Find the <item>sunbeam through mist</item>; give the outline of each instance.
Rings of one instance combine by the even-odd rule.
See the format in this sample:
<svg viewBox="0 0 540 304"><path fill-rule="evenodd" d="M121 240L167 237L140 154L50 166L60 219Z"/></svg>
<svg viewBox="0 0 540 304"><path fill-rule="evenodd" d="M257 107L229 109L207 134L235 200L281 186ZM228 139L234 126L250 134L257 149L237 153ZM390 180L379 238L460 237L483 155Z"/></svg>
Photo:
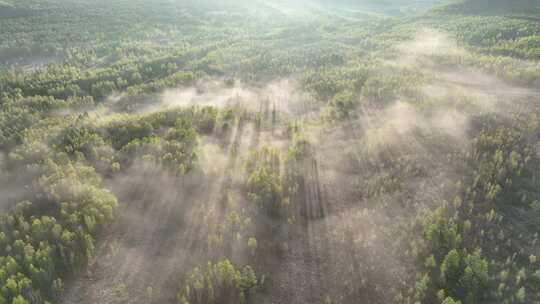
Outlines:
<svg viewBox="0 0 540 304"><path fill-rule="evenodd" d="M534 0L379 0L254 0L92 0L0 0L0 304L90 303L263 304L357 304L437 304L540 303L539 231L540 213L540 1Z"/></svg>

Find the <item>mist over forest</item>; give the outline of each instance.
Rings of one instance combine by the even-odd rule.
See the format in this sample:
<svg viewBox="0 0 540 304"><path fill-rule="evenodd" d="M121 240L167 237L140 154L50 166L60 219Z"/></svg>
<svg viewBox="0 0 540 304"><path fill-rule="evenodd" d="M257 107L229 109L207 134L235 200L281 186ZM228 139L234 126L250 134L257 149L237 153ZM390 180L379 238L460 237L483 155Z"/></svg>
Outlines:
<svg viewBox="0 0 540 304"><path fill-rule="evenodd" d="M540 0L113 0L0 0L0 304L114 304L118 303L233 304L540 304L540 94Z"/></svg>

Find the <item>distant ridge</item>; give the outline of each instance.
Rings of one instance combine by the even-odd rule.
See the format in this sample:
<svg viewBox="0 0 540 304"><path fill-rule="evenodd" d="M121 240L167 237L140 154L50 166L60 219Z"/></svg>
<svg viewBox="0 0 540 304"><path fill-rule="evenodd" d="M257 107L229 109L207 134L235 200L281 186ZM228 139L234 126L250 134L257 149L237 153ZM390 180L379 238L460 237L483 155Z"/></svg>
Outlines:
<svg viewBox="0 0 540 304"><path fill-rule="evenodd" d="M540 0L460 0L435 9L435 11L452 14L479 15L508 14L525 13L529 15L538 15L540 12Z"/></svg>

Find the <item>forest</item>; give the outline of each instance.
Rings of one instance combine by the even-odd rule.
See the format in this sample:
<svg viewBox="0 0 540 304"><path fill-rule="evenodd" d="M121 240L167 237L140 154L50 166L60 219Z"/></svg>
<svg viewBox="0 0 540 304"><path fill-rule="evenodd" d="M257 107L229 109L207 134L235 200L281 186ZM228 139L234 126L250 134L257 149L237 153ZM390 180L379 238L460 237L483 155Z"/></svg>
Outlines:
<svg viewBox="0 0 540 304"><path fill-rule="evenodd" d="M540 301L540 0L92 0L0 0L0 304L117 304L121 303L228 304L534 304Z"/></svg>

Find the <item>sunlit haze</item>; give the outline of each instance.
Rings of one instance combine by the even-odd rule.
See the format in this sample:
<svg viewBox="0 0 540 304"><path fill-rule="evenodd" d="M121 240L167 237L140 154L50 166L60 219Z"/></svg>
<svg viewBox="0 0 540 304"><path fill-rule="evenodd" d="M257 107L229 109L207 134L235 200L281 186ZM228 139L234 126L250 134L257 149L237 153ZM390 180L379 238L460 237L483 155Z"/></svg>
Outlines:
<svg viewBox="0 0 540 304"><path fill-rule="evenodd" d="M540 304L540 121L540 0L0 0L0 304L531 304Z"/></svg>

